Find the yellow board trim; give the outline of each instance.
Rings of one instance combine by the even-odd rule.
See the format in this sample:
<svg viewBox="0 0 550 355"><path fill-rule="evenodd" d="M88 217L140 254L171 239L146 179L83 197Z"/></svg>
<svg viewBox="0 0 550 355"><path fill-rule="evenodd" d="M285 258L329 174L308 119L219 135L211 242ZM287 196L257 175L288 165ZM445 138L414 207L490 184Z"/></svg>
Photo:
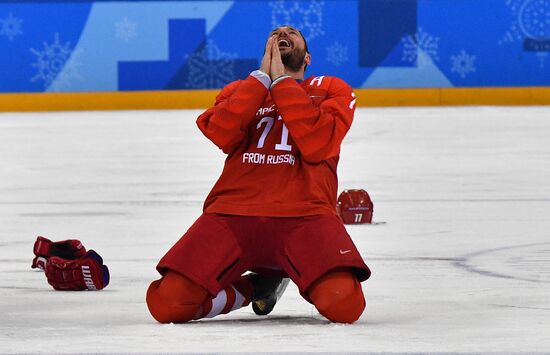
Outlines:
<svg viewBox="0 0 550 355"><path fill-rule="evenodd" d="M121 110L144 109L202 109L212 105L219 90L184 90L180 91L143 91L121 92L59 93L20 93L0 94L0 111L7 112L84 110ZM361 107L414 106L471 105L550 105L550 87L532 87L490 88L436 88L394 89L353 89L357 96L357 105Z"/></svg>
<svg viewBox="0 0 550 355"><path fill-rule="evenodd" d="M407 89L355 89L358 99L357 106L438 106L461 105L550 105L550 87L486 87L482 88L429 88Z"/></svg>

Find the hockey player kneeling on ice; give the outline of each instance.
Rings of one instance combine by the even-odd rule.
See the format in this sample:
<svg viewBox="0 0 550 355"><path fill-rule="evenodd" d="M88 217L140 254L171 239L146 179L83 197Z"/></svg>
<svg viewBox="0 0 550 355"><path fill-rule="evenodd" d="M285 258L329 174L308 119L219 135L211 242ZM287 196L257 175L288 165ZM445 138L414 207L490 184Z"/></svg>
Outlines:
<svg viewBox="0 0 550 355"><path fill-rule="evenodd" d="M353 121L356 99L351 87L337 77L323 76L304 78L304 70L312 62L305 39L298 30L290 26L281 26L270 33L259 70L254 71L245 79L229 83L219 94L214 105L198 117L197 124L202 133L227 154L222 174L206 199L202 215L156 265L162 278L151 283L146 296L147 304L153 317L161 323L180 323L224 314L251 304L256 315L270 314L290 279L295 283L304 299L314 305L323 316L333 322L352 323L360 317L366 305L360 282L369 278L370 271L357 250L336 212L337 170L341 143Z"/></svg>
<svg viewBox="0 0 550 355"><path fill-rule="evenodd" d="M35 256L30 267L42 269L45 273L48 282L54 289L67 291L94 290L100 290L108 285L110 277L108 267L104 265L101 256L93 250L87 251L79 240L73 239L54 242L39 235L35 243L33 249Z"/></svg>

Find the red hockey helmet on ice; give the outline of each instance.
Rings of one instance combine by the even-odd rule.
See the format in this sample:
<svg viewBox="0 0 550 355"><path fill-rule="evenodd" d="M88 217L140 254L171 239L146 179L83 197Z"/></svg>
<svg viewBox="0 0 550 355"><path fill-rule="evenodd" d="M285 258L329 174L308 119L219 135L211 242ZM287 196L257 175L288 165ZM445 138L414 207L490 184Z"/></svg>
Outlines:
<svg viewBox="0 0 550 355"><path fill-rule="evenodd" d="M362 189L346 189L339 195L337 205L337 211L344 224L356 224L371 223L373 214L373 204L366 190Z"/></svg>

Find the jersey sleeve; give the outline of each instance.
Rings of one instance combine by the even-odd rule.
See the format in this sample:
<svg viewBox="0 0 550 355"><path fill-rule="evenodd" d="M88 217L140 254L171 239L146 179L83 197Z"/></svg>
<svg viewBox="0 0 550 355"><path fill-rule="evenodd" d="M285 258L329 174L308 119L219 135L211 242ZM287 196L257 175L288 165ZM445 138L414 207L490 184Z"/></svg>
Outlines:
<svg viewBox="0 0 550 355"><path fill-rule="evenodd" d="M256 78L250 76L244 80L233 82L224 87L220 93L216 98L215 105L207 110L198 117L197 124L203 134L227 154L233 152L246 137L246 130L248 126L254 118L257 111L267 95L268 91L262 83Z"/></svg>
<svg viewBox="0 0 550 355"><path fill-rule="evenodd" d="M355 109L355 96L350 86L340 79L333 77L325 77L324 80L331 81L327 83L328 87L324 93L326 97L322 98L320 103L315 103L315 93L310 94L294 80L289 78L282 80L272 87L271 94L279 112L290 134L305 160L312 163L317 163L339 155L341 144L352 123Z"/></svg>

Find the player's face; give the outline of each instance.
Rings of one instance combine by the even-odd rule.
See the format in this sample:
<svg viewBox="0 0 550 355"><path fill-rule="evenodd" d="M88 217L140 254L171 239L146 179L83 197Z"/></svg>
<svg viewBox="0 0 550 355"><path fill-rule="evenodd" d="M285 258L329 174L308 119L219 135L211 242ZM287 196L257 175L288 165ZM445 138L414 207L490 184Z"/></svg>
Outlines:
<svg viewBox="0 0 550 355"><path fill-rule="evenodd" d="M305 64L309 64L309 53L307 53L305 46L305 42L301 34L294 28L287 26L283 26L271 31L270 36L275 35L277 39L277 43L281 54L281 58L284 65L294 72L298 72Z"/></svg>

